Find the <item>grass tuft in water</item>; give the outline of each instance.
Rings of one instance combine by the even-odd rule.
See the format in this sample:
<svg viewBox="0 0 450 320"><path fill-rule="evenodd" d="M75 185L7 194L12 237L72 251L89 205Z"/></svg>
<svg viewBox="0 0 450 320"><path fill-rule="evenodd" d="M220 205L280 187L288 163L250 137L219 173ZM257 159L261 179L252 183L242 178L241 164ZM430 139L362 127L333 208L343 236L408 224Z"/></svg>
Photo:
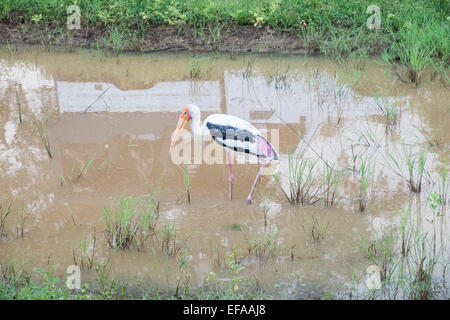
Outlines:
<svg viewBox="0 0 450 320"><path fill-rule="evenodd" d="M417 153L413 153L411 149L404 145L403 147L403 162L397 160L392 154L388 154L393 163L395 167L391 167L395 173L404 179L407 183L409 187L412 192L419 193L422 191L424 177L429 175L428 171L425 168L427 157L427 153L422 145ZM407 168L408 174L403 173L403 163L404 162Z"/></svg>
<svg viewBox="0 0 450 320"><path fill-rule="evenodd" d="M359 209L361 212L365 211L370 194L371 185L373 181L374 171L373 165L366 159L361 159L360 174L360 186L359 205Z"/></svg>
<svg viewBox="0 0 450 320"><path fill-rule="evenodd" d="M319 242L325 240L328 233L329 224L329 220L323 223L322 222L316 215L311 216L311 221L305 221L305 224L303 225L303 229L306 235L311 237L315 242Z"/></svg>
<svg viewBox="0 0 450 320"><path fill-rule="evenodd" d="M111 205L110 208L103 207L103 218L106 224L105 235L107 242L111 248L129 249L134 244L138 250L142 250L146 241L150 236L155 235L155 228L159 215L159 206L156 204L152 194L150 196L138 198L128 197L121 197L116 203Z"/></svg>
<svg viewBox="0 0 450 320"><path fill-rule="evenodd" d="M46 131L44 123L35 118L35 125L37 129L41 140L44 145L45 148L50 159L52 159L52 155L49 142L48 135Z"/></svg>
<svg viewBox="0 0 450 320"><path fill-rule="evenodd" d="M163 227L161 231L162 237L161 245L161 249L166 255L171 256L175 256L181 251L181 247L178 246L177 241L177 235L174 221L172 224L166 222Z"/></svg>
<svg viewBox="0 0 450 320"><path fill-rule="evenodd" d="M189 61L189 74L191 79L195 80L200 78L202 74L203 70L204 59L200 58L190 58Z"/></svg>
<svg viewBox="0 0 450 320"><path fill-rule="evenodd" d="M73 248L73 259L74 265L80 266L81 269L85 269L90 270L94 267L94 259L96 246L96 242L95 227L94 230L92 234L92 237L90 249L90 254L88 248L88 243L87 238L82 239L84 240L79 241L78 246L80 250L79 259L76 256L75 248Z"/></svg>
<svg viewBox="0 0 450 320"><path fill-rule="evenodd" d="M385 122L387 127L391 127L396 125L398 120L399 113L399 109L386 97L375 96L374 98L377 105L379 109L384 116L385 118Z"/></svg>
<svg viewBox="0 0 450 320"><path fill-rule="evenodd" d="M78 182L79 180L83 175L83 174L87 174L88 171L91 166L93 161L94 161L95 157L95 155L89 159L85 161L81 170L77 177L75 178L73 182Z"/></svg>
<svg viewBox="0 0 450 320"><path fill-rule="evenodd" d="M337 195L337 191L342 179L343 173L335 170L334 166L330 166L326 160L326 164L324 170L325 181L324 186L323 198L325 206L333 207Z"/></svg>
<svg viewBox="0 0 450 320"><path fill-rule="evenodd" d="M364 253L369 260L380 268L381 281L384 281L388 278L392 271L394 266L394 257L395 235L393 231L387 231L381 228L381 233L380 237L374 240L370 241L365 238L361 239L361 247Z"/></svg>
<svg viewBox="0 0 450 320"><path fill-rule="evenodd" d="M184 179L185 187L187 195L188 202L189 204L191 199L190 194L190 182L188 168L187 164L185 164L184 167Z"/></svg>
<svg viewBox="0 0 450 320"><path fill-rule="evenodd" d="M313 171L316 163L308 159L298 159L300 158L293 159L292 153L288 151L289 181L289 195L282 188L282 190L288 200L292 204L313 204L320 200L319 193L320 187L316 187L313 175Z"/></svg>
<svg viewBox="0 0 450 320"><path fill-rule="evenodd" d="M19 123L22 123L22 119L21 102L19 92L17 88L16 89L16 97L18 109L19 121Z"/></svg>
<svg viewBox="0 0 450 320"><path fill-rule="evenodd" d="M257 233L255 237L251 239L247 239L247 247L248 255L253 255L257 257L261 260L267 260L274 259L278 256L279 252L279 246L278 242L279 236L279 232L274 228L269 228L263 233Z"/></svg>
<svg viewBox="0 0 450 320"><path fill-rule="evenodd" d="M1 203L0 206L0 239L7 234L5 232L6 225L6 221L9 215L11 214L12 210L12 202L11 202L5 207L3 207Z"/></svg>

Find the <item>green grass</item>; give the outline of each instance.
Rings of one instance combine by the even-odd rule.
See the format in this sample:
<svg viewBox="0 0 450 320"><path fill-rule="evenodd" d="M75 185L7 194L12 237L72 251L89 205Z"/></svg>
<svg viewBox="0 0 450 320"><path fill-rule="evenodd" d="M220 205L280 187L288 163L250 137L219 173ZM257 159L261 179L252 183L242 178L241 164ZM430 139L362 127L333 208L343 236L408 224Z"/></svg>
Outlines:
<svg viewBox="0 0 450 320"><path fill-rule="evenodd" d="M377 106L385 118L385 123L387 128L391 127L396 125L398 121L399 111L398 107L395 106L393 102L389 101L389 97L375 95L374 98L375 101Z"/></svg>
<svg viewBox="0 0 450 320"><path fill-rule="evenodd" d="M190 186L189 173L187 164L185 164L184 167L184 179L185 187L187 195L188 202L189 204L191 200L190 191Z"/></svg>
<svg viewBox="0 0 450 320"><path fill-rule="evenodd" d="M289 194L282 190L288 200L292 204L313 204L320 200L319 193L320 187L316 186L315 180L313 176L313 172L316 162L310 160L305 158L293 158L292 154L289 150L288 155L288 164Z"/></svg>
<svg viewBox="0 0 450 320"><path fill-rule="evenodd" d="M412 151L412 147L407 147L405 144L403 147L403 163L395 158L392 154L388 154L394 165L394 167L391 167L395 173L407 181L407 183L411 191L419 194L422 190L424 178L429 177L429 173L425 167L427 159L427 153L423 146L421 147L419 151L415 153ZM403 164L407 166L408 175L403 172Z"/></svg>
<svg viewBox="0 0 450 320"><path fill-rule="evenodd" d="M181 251L181 247L178 245L177 240L177 235L174 221L171 225L170 223L166 222L163 227L161 231L162 236L161 245L161 249L166 255L171 256L175 256Z"/></svg>
<svg viewBox="0 0 450 320"><path fill-rule="evenodd" d="M163 0L157 1L137 0L127 1L79 0L76 4L80 7L82 27L87 24L106 27L105 45L118 54L130 44L134 45L142 40L151 24L177 25L182 34L184 26L194 27L195 33L205 38L208 33L213 42L213 49L218 50L224 33L236 24L253 26L255 29L268 27L284 31L294 31L304 43L304 47L313 52L320 52L340 61L348 58L354 62L357 69L363 69L368 55L384 53L386 60L396 68L402 67L396 72L403 81L410 81L418 85L424 77L425 70L432 65L440 66L436 69L448 75L449 69L450 42L448 38L449 30L450 2L443 0L420 0L414 1L392 0L381 0L376 3L381 9L381 26L379 30L369 30L366 26L366 22L370 15L366 11L369 6L375 4L370 0L348 1L344 3L331 0L249 0L243 2L239 0ZM49 33L49 25L64 30L67 17L66 8L74 2L70 0L55 0L50 2L42 0L5 0L0 3L0 19L9 19L20 12L27 24L43 26L43 33ZM49 38L43 34L43 39Z"/></svg>
<svg viewBox="0 0 450 320"><path fill-rule="evenodd" d="M138 250L142 250L146 241L150 236L155 235L155 228L159 215L158 208L152 193L150 196L138 198L130 197L121 197L115 204L113 203L109 208L105 206L103 209L103 218L106 224L105 235L108 245L112 248L128 249L134 244Z"/></svg>
<svg viewBox="0 0 450 320"><path fill-rule="evenodd" d="M17 88L16 89L16 98L18 107L19 123L22 123L22 117L21 102L19 92Z"/></svg>
<svg viewBox="0 0 450 320"><path fill-rule="evenodd" d="M359 201L359 209L361 212L365 211L370 196L371 186L374 176L374 168L372 163L367 159L361 159L360 174L360 193L358 201Z"/></svg>
<svg viewBox="0 0 450 320"><path fill-rule="evenodd" d="M338 193L338 188L342 181L343 173L336 170L334 166L330 166L327 160L324 169L325 182L324 185L323 199L325 206L333 207Z"/></svg>
<svg viewBox="0 0 450 320"><path fill-rule="evenodd" d="M45 148L50 159L52 159L52 155L50 146L49 141L48 135L45 126L45 122L39 121L39 120L35 118L35 125L38 131L39 136Z"/></svg>
<svg viewBox="0 0 450 320"><path fill-rule="evenodd" d="M279 238L279 232L274 228L269 228L263 233L259 233L255 234L251 239L247 239L247 247L248 255L253 255L262 260L270 260L275 259L279 254L279 246L278 242Z"/></svg>
<svg viewBox="0 0 450 320"><path fill-rule="evenodd" d="M311 237L315 242L319 242L325 240L327 236L329 227L329 221L322 222L316 215L313 215L310 220L311 221L305 221L305 226L304 224L303 229L306 235Z"/></svg>

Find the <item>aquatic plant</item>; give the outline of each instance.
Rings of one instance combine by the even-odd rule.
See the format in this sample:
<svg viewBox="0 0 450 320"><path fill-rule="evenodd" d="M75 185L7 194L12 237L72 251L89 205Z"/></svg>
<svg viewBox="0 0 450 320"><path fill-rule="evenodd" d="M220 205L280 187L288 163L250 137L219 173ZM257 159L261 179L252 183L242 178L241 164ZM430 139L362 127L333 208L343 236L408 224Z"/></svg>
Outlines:
<svg viewBox="0 0 450 320"><path fill-rule="evenodd" d="M12 211L12 202L10 202L5 209L2 205L1 203L0 206L0 240L5 234L6 220L11 213Z"/></svg>
<svg viewBox="0 0 450 320"><path fill-rule="evenodd" d="M406 165L408 173L407 175L403 173L403 168L402 163L398 161L392 154L388 154L393 163L395 167L390 166L392 170L406 181L411 191L416 193L420 193L422 189L423 180L425 176L429 176L428 172L425 168L427 157L427 153L421 145L419 152L414 154L411 148L408 148L404 143L403 148L403 160Z"/></svg>
<svg viewBox="0 0 450 320"><path fill-rule="evenodd" d="M18 107L19 123L22 123L22 118L21 103L18 89L16 87L16 98Z"/></svg>
<svg viewBox="0 0 450 320"><path fill-rule="evenodd" d="M204 61L202 58L190 58L189 61L189 74L191 79L199 79L201 76L203 71L203 67Z"/></svg>
<svg viewBox="0 0 450 320"><path fill-rule="evenodd" d="M79 259L76 256L75 248L72 249L72 252L74 265L80 266L81 270L82 269L86 268L88 270L92 269L94 266L94 260L96 245L96 240L95 227L94 229L91 238L92 238L91 243L91 251L89 255L88 251L87 246L88 245L87 238L82 239L84 240L79 241L78 246L80 250Z"/></svg>
<svg viewBox="0 0 450 320"><path fill-rule="evenodd" d="M45 128L45 124L37 119L36 118L34 119L35 125L36 127L41 140L44 145L45 148L50 159L52 159L52 155L50 147L48 135Z"/></svg>
<svg viewBox="0 0 450 320"><path fill-rule="evenodd" d="M189 204L191 199L190 196L190 184L188 168L187 164L185 164L184 167L184 179L185 187L187 195L188 202Z"/></svg>
<svg viewBox="0 0 450 320"><path fill-rule="evenodd" d="M310 221L308 221L308 217L306 220L305 218L305 224L303 225L303 229L306 235L311 237L314 241L319 242L325 240L326 237L328 233L329 223L329 221L322 222L316 215L312 215L310 219Z"/></svg>
<svg viewBox="0 0 450 320"><path fill-rule="evenodd" d="M386 122L386 126L394 126L396 125L398 120L399 110L394 104L395 103L390 102L388 98L383 96L383 97L376 95L375 94L374 98L377 106L384 116Z"/></svg>
<svg viewBox="0 0 450 320"><path fill-rule="evenodd" d="M166 255L171 256L175 256L181 251L181 247L178 245L177 240L177 235L175 226L175 222L170 223L166 222L163 227L161 231L162 235L161 245L161 249Z"/></svg>
<svg viewBox="0 0 450 320"><path fill-rule="evenodd" d="M324 189L323 194L323 199L325 206L333 207L337 195L337 191L340 184L343 176L342 172L338 171L332 166L328 164L328 161L325 162L324 173L325 181L323 185Z"/></svg>
<svg viewBox="0 0 450 320"><path fill-rule="evenodd" d="M279 232L274 228L269 228L262 233L258 233L250 239L247 239L247 247L248 255L253 255L257 257L261 260L265 260L274 259L278 256L279 252L279 243L278 245Z"/></svg>
<svg viewBox="0 0 450 320"><path fill-rule="evenodd" d="M79 180L83 175L83 174L87 174L87 173L93 162L95 158L95 153L92 157L85 161L82 168L81 168L80 172L77 176L73 181L74 182L78 182ZM73 173L73 169L72 167L72 171Z"/></svg>
<svg viewBox="0 0 450 320"><path fill-rule="evenodd" d="M288 164L289 194L285 192L283 188L281 188L288 201L292 204L313 204L320 200L319 194L320 186L317 187L313 176L313 171L316 163L306 158L302 159L296 158L294 160L290 151L288 153ZM278 181L277 177L274 178Z"/></svg>
<svg viewBox="0 0 450 320"><path fill-rule="evenodd" d="M103 216L106 226L104 233L107 241L111 248L118 248L125 249L130 248L134 243L138 250L142 249L146 241L150 236L155 235L155 228L156 222L159 217L159 208L152 194L148 196L140 198L126 197L121 197L116 204L109 207L104 206L103 211Z"/></svg>
<svg viewBox="0 0 450 320"><path fill-rule="evenodd" d="M394 264L394 250L396 241L395 235L393 230L386 231L385 229L381 228L379 237L371 241L367 240L366 238L362 238L361 243L361 247L364 253L368 259L379 267L380 271L381 281L386 281L391 274L393 270Z"/></svg>
<svg viewBox="0 0 450 320"><path fill-rule="evenodd" d="M368 159L361 159L360 174L360 192L358 202L359 200L359 209L362 213L366 209L367 203L370 195L370 191L371 185L373 181L374 171L373 164L368 161Z"/></svg>

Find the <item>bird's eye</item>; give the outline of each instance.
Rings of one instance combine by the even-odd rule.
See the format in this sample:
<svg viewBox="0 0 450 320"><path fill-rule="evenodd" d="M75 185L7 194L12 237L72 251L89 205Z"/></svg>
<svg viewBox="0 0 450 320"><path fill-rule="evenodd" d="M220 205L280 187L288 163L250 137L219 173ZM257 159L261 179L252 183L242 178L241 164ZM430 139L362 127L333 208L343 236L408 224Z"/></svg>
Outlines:
<svg viewBox="0 0 450 320"><path fill-rule="evenodd" d="M185 110L184 115L187 115L187 112Z"/></svg>

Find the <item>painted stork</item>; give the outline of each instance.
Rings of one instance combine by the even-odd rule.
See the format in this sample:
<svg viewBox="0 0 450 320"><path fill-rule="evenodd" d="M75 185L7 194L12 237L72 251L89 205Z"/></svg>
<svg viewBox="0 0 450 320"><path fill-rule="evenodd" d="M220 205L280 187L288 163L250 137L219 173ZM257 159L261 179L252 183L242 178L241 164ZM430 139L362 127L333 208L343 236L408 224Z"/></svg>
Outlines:
<svg viewBox="0 0 450 320"><path fill-rule="evenodd" d="M213 140L224 148L226 148L229 171L229 199L232 200L232 190L233 178L232 167L230 157L230 150L237 152L241 152L257 156L262 164L255 179L247 199L251 204L252 194L256 184L266 164L274 160L278 160L277 150L261 135L260 131L248 122L232 115L224 114L215 114L209 115L201 125L201 116L200 109L195 105L189 103L182 111L174 134L172 139L169 153L171 154L174 146L178 140L181 133L189 121L191 121L191 129L194 136L211 136Z"/></svg>

